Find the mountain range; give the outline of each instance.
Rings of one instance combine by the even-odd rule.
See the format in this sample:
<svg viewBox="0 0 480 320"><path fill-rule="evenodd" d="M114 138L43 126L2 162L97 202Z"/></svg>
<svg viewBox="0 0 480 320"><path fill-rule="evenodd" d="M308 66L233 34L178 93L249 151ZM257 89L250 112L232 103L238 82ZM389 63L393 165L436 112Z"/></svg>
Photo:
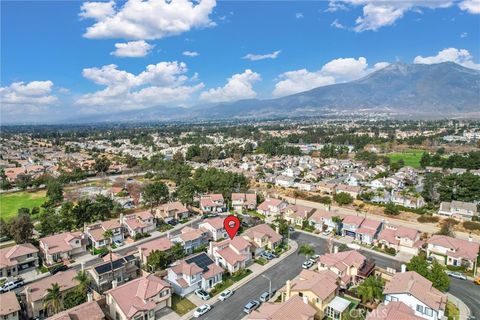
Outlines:
<svg viewBox="0 0 480 320"><path fill-rule="evenodd" d="M154 107L140 110L112 113L101 117L101 121L166 121L181 120L185 121L200 120L245 119L258 119L325 116L340 116L360 114L387 114L393 117L412 118L433 118L457 116L465 116L480 117L480 71L463 67L451 61L437 64L413 64L395 63L355 81L324 86L303 92L279 98L266 100L252 99L182 108ZM76 121L93 121L87 117Z"/></svg>

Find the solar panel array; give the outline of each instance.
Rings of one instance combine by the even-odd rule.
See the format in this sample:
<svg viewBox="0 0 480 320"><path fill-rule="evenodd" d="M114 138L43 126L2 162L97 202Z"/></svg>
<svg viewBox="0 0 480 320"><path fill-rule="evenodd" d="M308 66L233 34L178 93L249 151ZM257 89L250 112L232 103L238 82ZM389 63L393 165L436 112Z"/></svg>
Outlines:
<svg viewBox="0 0 480 320"><path fill-rule="evenodd" d="M209 270L208 266L214 263L212 259L208 257L206 253L201 253L201 254L185 259L186 262L190 264L190 263L194 262L195 263L201 268L202 268L204 272Z"/></svg>

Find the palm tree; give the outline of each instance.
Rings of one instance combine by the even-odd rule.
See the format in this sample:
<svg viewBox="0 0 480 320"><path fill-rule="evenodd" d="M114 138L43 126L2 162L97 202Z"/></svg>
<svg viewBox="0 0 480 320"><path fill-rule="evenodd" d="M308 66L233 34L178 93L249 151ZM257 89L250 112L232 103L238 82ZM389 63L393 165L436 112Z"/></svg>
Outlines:
<svg viewBox="0 0 480 320"><path fill-rule="evenodd" d="M77 290L78 288L78 291L84 294L86 294L88 289L91 282L91 281L86 271L82 270L81 271L77 273L77 274L74 278L78 283Z"/></svg>
<svg viewBox="0 0 480 320"><path fill-rule="evenodd" d="M113 279L113 270L112 251L112 243L113 233L111 229L104 231L103 236L104 238L108 239L109 252L110 268L112 270L110 270L112 281Z"/></svg>
<svg viewBox="0 0 480 320"><path fill-rule="evenodd" d="M57 283L53 283L51 288L47 288L47 293L44 298L43 301L43 307L46 311L48 315L48 311L50 310L54 314L58 313L62 310L63 306L62 296L61 294L59 285Z"/></svg>
<svg viewBox="0 0 480 320"><path fill-rule="evenodd" d="M383 284L381 280L377 277L374 276L370 276L364 280L357 288L357 294L361 298L363 303L373 302L381 300L383 297Z"/></svg>
<svg viewBox="0 0 480 320"><path fill-rule="evenodd" d="M309 256L313 256L315 254L315 250L314 249L311 245L307 244L302 244L299 249L298 252L299 256L301 254L306 256L306 258L307 260Z"/></svg>
<svg viewBox="0 0 480 320"><path fill-rule="evenodd" d="M334 232L335 230L335 235L339 234L338 233L338 230L339 226L342 221L342 218L338 216L333 216L331 221L335 223L335 227Z"/></svg>

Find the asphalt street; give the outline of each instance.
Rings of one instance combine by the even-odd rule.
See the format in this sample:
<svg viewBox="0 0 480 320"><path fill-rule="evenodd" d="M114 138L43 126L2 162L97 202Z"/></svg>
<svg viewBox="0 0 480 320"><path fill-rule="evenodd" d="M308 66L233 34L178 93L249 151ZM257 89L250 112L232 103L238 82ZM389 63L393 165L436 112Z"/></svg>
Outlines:
<svg viewBox="0 0 480 320"><path fill-rule="evenodd" d="M268 269L262 274L253 279L235 291L234 295L224 302L219 301L212 305L213 309L206 314L200 319L211 320L235 320L242 319L246 315L243 311L243 307L251 300L258 299L263 292L268 291L269 281L261 275L264 275L272 280L272 290L277 290L284 286L287 280L291 280L298 275L302 268L301 266L305 259L305 256L294 253L276 265ZM467 304L476 318L480 320L480 287L469 281L452 279L449 291ZM296 232L290 235L300 246L305 243L311 244L314 247L317 254L321 254L325 253L327 247L326 240L318 237ZM383 268L390 267L400 270L401 263L393 258L388 258L371 252L360 250L365 256L373 258L378 266Z"/></svg>

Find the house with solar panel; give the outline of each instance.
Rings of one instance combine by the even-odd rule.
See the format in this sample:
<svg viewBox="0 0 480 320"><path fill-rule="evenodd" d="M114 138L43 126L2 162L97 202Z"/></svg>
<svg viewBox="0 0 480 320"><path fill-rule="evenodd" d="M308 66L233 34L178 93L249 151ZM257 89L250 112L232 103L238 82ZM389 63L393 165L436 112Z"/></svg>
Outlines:
<svg viewBox="0 0 480 320"><path fill-rule="evenodd" d="M216 265L214 262L206 253L202 252L188 257L183 260L179 261L174 265L167 269L168 274L167 279L172 286L175 293L183 297L188 294L198 289L209 290L218 284L222 282L222 276L225 270L221 267Z"/></svg>
<svg viewBox="0 0 480 320"><path fill-rule="evenodd" d="M90 276L93 280L93 287L99 292L103 292L112 288L113 281L119 285L129 281L137 277L139 272L138 261L136 257L133 254L123 257L113 254L112 261L111 264L109 255L104 256L104 261L88 270ZM111 271L113 266L113 272Z"/></svg>

